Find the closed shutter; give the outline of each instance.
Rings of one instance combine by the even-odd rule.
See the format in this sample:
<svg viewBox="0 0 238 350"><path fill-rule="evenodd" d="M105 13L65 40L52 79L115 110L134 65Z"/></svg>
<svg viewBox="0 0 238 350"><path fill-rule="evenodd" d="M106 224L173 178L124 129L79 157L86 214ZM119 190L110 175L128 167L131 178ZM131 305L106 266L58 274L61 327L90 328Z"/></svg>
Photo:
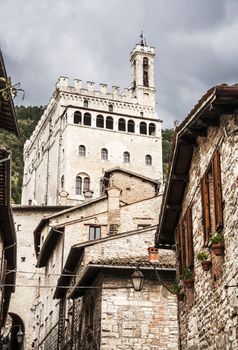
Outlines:
<svg viewBox="0 0 238 350"><path fill-rule="evenodd" d="M220 151L216 150L213 157L212 162L212 171L214 187L214 195L215 201L214 199L215 207L215 226L217 231L221 230L223 226L223 215L222 200L221 179L220 157L220 156L219 152Z"/></svg>
<svg viewBox="0 0 238 350"><path fill-rule="evenodd" d="M180 273L182 274L186 266L186 250L185 252L186 247L185 244L186 244L185 240L184 227L184 222L183 218L180 222L179 227L179 233L180 251Z"/></svg>
<svg viewBox="0 0 238 350"><path fill-rule="evenodd" d="M207 173L205 173L201 180L201 192L202 206L203 220L204 240L204 244L208 244L210 232L211 232L211 222L210 218L209 199L209 193L208 180Z"/></svg>
<svg viewBox="0 0 238 350"><path fill-rule="evenodd" d="M186 226L187 238L187 250L186 254L187 258L186 257L187 262L186 266L190 268L193 268L194 264L194 254L193 243L193 239L192 220L192 211L190 205L187 209L186 214Z"/></svg>
<svg viewBox="0 0 238 350"><path fill-rule="evenodd" d="M179 272L181 276L183 272L183 266L184 264L183 259L182 246L183 244L182 229L181 223L179 223L178 228L178 252L179 268Z"/></svg>

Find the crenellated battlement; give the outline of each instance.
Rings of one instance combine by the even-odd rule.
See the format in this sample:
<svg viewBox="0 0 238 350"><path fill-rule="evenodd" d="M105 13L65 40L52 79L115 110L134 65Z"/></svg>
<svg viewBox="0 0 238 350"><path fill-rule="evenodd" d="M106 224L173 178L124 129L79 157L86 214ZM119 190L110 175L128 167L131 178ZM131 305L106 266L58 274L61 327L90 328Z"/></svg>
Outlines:
<svg viewBox="0 0 238 350"><path fill-rule="evenodd" d="M79 79L74 79L74 86L70 85L68 77L60 76L56 84L56 91L65 92L72 94L79 94L79 95L92 97L113 100L110 102L117 101L132 103L139 103L138 99L133 96L133 88L125 88L120 94L120 87L116 86L112 86L110 90L108 88L108 84L102 83L99 84L99 89L96 89L96 82L88 81L83 84L83 81ZM152 87L151 90L155 90ZM150 105L150 103L147 104ZM153 107L155 106L150 106Z"/></svg>
<svg viewBox="0 0 238 350"><path fill-rule="evenodd" d="M96 89L96 85L95 82L89 81L85 82L85 84L82 80L78 79L73 80L74 84L73 86L69 84L69 80L68 77L60 76L56 84L56 90L72 93L75 93L83 95L87 95L102 98L107 98L111 97L111 99L120 100L124 100L126 95L126 97L128 97L132 98L132 95L127 91L131 91L129 89L125 89L120 95L120 87L116 86L112 86L110 92L108 89L108 84L102 83L98 84L98 89ZM133 102L135 101L130 101Z"/></svg>

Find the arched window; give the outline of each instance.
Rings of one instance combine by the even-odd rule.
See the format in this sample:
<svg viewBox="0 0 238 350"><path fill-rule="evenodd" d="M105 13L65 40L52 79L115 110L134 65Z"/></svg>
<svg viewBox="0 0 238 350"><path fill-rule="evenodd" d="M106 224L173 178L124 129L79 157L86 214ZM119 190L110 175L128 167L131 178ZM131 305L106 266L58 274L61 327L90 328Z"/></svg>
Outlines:
<svg viewBox="0 0 238 350"><path fill-rule="evenodd" d="M89 113L85 113L84 116L84 125L91 126L91 114Z"/></svg>
<svg viewBox="0 0 238 350"><path fill-rule="evenodd" d="M90 190L90 181L89 177L85 177L83 181L83 191L85 192Z"/></svg>
<svg viewBox="0 0 238 350"><path fill-rule="evenodd" d="M135 124L133 120L129 120L128 123L127 128L128 132L134 133L135 131Z"/></svg>
<svg viewBox="0 0 238 350"><path fill-rule="evenodd" d="M108 116L106 119L106 129L113 129L113 118Z"/></svg>
<svg viewBox="0 0 238 350"><path fill-rule="evenodd" d="M100 128L104 128L104 117L102 115L98 115L96 119L96 126Z"/></svg>
<svg viewBox="0 0 238 350"><path fill-rule="evenodd" d="M86 149L84 145L80 145L78 150L79 156L85 157L86 153Z"/></svg>
<svg viewBox="0 0 238 350"><path fill-rule="evenodd" d="M104 160L108 160L108 150L106 148L102 148L101 151L101 159Z"/></svg>
<svg viewBox="0 0 238 350"><path fill-rule="evenodd" d="M143 60L143 85L147 87L149 86L148 70L149 70L148 58L146 57L144 57Z"/></svg>
<svg viewBox="0 0 238 350"><path fill-rule="evenodd" d="M145 165L149 166L152 165L152 159L151 155L146 155L145 158Z"/></svg>
<svg viewBox="0 0 238 350"><path fill-rule="evenodd" d="M85 98L83 104L85 108L88 108L88 100L86 99Z"/></svg>
<svg viewBox="0 0 238 350"><path fill-rule="evenodd" d="M76 194L81 195L82 193L82 178L81 176L77 176L76 178L75 191Z"/></svg>
<svg viewBox="0 0 238 350"><path fill-rule="evenodd" d="M145 134L146 136L147 132L147 124L145 122L141 122L140 125L140 134Z"/></svg>
<svg viewBox="0 0 238 350"><path fill-rule="evenodd" d="M156 132L156 127L154 123L150 123L149 126L149 135L155 136Z"/></svg>
<svg viewBox="0 0 238 350"><path fill-rule="evenodd" d="M124 119L122 118L120 118L118 124L118 130L122 131L126 131L126 124Z"/></svg>
<svg viewBox="0 0 238 350"><path fill-rule="evenodd" d="M130 163L130 153L128 152L124 152L123 155L123 162L126 163Z"/></svg>
<svg viewBox="0 0 238 350"><path fill-rule="evenodd" d="M90 190L90 180L89 176L85 173L81 173L76 176L75 193L79 195L81 195L85 192Z"/></svg>
<svg viewBox="0 0 238 350"><path fill-rule="evenodd" d="M111 104L109 104L108 109L109 107L109 112L113 112L113 105Z"/></svg>
<svg viewBox="0 0 238 350"><path fill-rule="evenodd" d="M74 123L76 124L80 124L82 121L82 116L80 111L76 111L74 114Z"/></svg>
<svg viewBox="0 0 238 350"><path fill-rule="evenodd" d="M61 189L64 189L64 175L62 175L61 178Z"/></svg>

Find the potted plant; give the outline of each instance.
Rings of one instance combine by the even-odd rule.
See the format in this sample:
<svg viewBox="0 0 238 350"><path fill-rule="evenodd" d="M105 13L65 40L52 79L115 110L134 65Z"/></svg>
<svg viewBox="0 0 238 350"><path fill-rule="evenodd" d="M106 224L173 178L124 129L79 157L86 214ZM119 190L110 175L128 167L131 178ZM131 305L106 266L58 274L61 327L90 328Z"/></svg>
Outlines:
<svg viewBox="0 0 238 350"><path fill-rule="evenodd" d="M193 280L193 275L192 271L188 268L185 268L182 276L184 282L184 286L187 288L192 288L193 286L194 281Z"/></svg>
<svg viewBox="0 0 238 350"><path fill-rule="evenodd" d="M211 247L215 255L219 256L223 255L224 251L224 236L222 234L218 233L217 233L213 235L210 240L211 244Z"/></svg>
<svg viewBox="0 0 238 350"><path fill-rule="evenodd" d="M182 301L184 298L184 292L181 290L183 290L183 286L179 284L175 283L176 284L173 284L170 290L172 294L177 295L178 301Z"/></svg>
<svg viewBox="0 0 238 350"><path fill-rule="evenodd" d="M209 271L211 264L211 259L210 261L209 257L208 253L207 253L203 251L202 251L197 254L197 258L201 263L201 264L203 271Z"/></svg>

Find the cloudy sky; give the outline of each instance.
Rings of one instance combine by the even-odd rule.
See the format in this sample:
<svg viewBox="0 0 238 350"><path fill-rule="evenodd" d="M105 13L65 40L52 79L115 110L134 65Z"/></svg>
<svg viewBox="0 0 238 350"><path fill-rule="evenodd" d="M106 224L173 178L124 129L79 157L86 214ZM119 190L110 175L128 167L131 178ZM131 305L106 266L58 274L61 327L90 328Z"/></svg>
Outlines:
<svg viewBox="0 0 238 350"><path fill-rule="evenodd" d="M55 83L60 75L68 76L71 81L76 78L115 85L125 88L130 84L130 72L129 55L131 50L138 41L142 29L148 44L156 48L156 63L157 113L164 122L164 127L172 127L174 119L182 120L205 91L212 86L223 82L234 83L238 81L238 0L38 0L0 0L0 44L8 71L14 83L20 82L26 94L24 102L17 98L15 104L36 105L46 105L54 89Z"/></svg>

